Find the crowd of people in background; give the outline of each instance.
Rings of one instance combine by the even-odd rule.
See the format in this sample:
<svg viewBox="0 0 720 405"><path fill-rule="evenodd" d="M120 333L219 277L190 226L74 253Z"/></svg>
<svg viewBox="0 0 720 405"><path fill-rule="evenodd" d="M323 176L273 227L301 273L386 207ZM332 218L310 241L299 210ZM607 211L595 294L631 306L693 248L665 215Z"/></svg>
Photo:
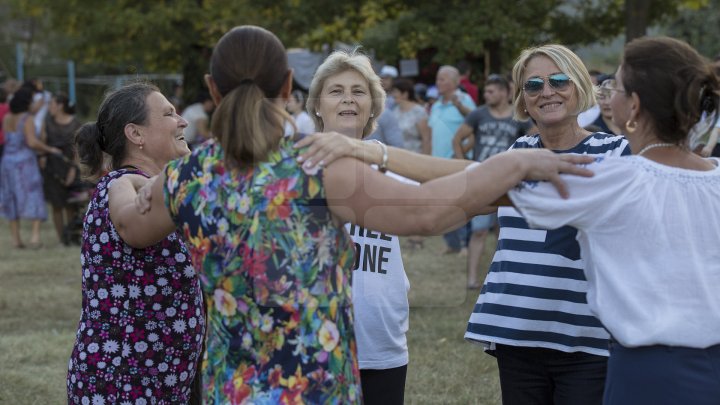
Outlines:
<svg viewBox="0 0 720 405"><path fill-rule="evenodd" d="M702 288L720 279L702 239L685 222L711 236L713 231L683 211L688 203L698 211L718 207L720 198L707 188L717 185L719 156L720 55L707 62L685 43L668 38L635 40L627 46L615 71L589 71L578 56L563 45L551 44L525 49L510 72L477 77L468 61L438 66L434 83L417 83L390 64L375 68L361 51L333 51L319 67L308 90L294 83L283 45L270 31L247 25L231 30L216 45L203 92L186 104L180 82L166 95L149 83L135 83L108 92L94 121L82 125L73 102L63 92L51 93L38 78L20 84L9 79L0 88L0 216L8 221L14 249L42 249L40 226L50 215L58 243L81 245L83 309L67 377L69 403L114 403L132 399L163 403L310 401L402 405L409 362L406 336L410 311L399 235L405 236L408 250L424 249L424 235L443 235L444 253L467 257L467 288L479 293L463 335L497 359L503 404L711 402L719 397L720 382L711 374L720 364L720 340L710 337L715 320L699 326L703 319L671 302L674 293L707 319L720 302ZM649 229L685 236L680 242L663 239L655 250L641 244ZM685 279L663 267L663 261L683 265L675 246L693 253ZM497 243L484 280L480 260L494 231ZM662 307L665 314L647 313L634 300L638 296ZM637 235L612 241L607 229ZM662 220L668 206L685 221ZM673 322L660 329L651 324L666 314ZM618 266L638 268L637 274L622 277ZM657 381L663 386L653 396L642 391ZM31 236L23 238L20 221L30 221ZM653 271L674 282L662 285L652 278ZM655 184L655 191L637 185L632 178ZM589 181L589 172L577 163L588 164L599 174ZM643 325L652 336L644 336L630 325ZM652 255L653 268L637 264ZM683 328L697 332L683 339ZM633 207L642 199L649 208ZM558 171L576 175L560 179Z"/></svg>

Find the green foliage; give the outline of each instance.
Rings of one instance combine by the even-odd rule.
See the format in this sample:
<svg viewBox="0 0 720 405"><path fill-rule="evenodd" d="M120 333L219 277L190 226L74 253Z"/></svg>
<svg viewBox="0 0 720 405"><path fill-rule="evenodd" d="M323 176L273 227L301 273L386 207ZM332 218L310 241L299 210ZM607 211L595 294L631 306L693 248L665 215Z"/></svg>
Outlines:
<svg viewBox="0 0 720 405"><path fill-rule="evenodd" d="M570 45L586 44L613 37L622 32L625 25L625 7L634 0L545 0L476 0L472 2L453 0L419 2L408 0L260 0L113 0L109 1L81 0L54 1L44 0L6 0L14 16L29 19L46 28L47 35L43 39L61 40L63 45L52 50L60 57L75 59L81 65L91 64L103 66L110 73L161 72L181 71L195 75L206 70L209 49L221 35L233 26L244 24L261 25L276 33L287 47L305 47L316 50L337 42L358 43L374 51L379 59L394 62L402 58L414 58L423 50L434 49L434 62L449 63L466 58L481 60L488 51L495 63L507 66L522 48L535 44L554 41ZM655 0L644 11L649 23L677 14L679 10L705 10L709 0Z"/></svg>
<svg viewBox="0 0 720 405"><path fill-rule="evenodd" d="M664 34L684 40L694 47L701 53L709 58L713 58L720 53L720 43L717 38L720 38L720 0L710 0L708 1L696 1L687 3L700 3L692 5L697 7L687 7L679 12L674 18L669 18L666 20L667 28Z"/></svg>

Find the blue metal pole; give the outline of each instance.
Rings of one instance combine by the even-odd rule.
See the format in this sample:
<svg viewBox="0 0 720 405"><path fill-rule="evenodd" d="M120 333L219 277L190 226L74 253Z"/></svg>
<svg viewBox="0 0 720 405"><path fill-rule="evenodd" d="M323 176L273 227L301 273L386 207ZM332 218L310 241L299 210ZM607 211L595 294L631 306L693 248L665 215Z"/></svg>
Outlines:
<svg viewBox="0 0 720 405"><path fill-rule="evenodd" d="M23 52L21 44L17 43L16 46L16 63L17 77L20 82L24 82L24 59Z"/></svg>
<svg viewBox="0 0 720 405"><path fill-rule="evenodd" d="M68 59L67 63L68 79L68 92L69 100L72 105L76 105L76 97L75 74L75 66L74 61Z"/></svg>

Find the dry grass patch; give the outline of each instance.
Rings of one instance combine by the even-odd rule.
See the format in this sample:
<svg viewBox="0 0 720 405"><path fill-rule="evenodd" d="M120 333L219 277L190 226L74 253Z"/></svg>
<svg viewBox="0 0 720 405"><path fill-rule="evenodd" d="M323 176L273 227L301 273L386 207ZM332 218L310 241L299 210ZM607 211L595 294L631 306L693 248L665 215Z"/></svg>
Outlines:
<svg viewBox="0 0 720 405"><path fill-rule="evenodd" d="M7 221L0 220L0 365L0 404L16 405L35 404L65 404L65 376L79 316L81 295L79 255L79 248L59 245L49 223L42 224L45 247L39 250L12 250ZM410 295L411 311L410 330L408 335L410 354L406 391L406 404L500 404L500 397L495 362L476 345L463 341L463 334L478 292L466 290L465 258L454 255L441 255L443 244L442 237L426 238L424 249L410 252L403 241L405 267L412 285ZM489 241L483 266L485 270L495 241ZM24 223L23 235L29 235L29 230Z"/></svg>

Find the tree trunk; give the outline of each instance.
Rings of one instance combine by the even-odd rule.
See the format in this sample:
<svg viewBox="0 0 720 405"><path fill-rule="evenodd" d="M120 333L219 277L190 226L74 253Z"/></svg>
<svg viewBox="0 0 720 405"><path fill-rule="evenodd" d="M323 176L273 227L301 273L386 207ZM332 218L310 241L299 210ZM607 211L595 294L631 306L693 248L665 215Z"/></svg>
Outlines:
<svg viewBox="0 0 720 405"><path fill-rule="evenodd" d="M651 1L649 0L625 0L625 22L626 28L625 32L626 36L626 43L632 40L646 35L646 32L648 23L649 9Z"/></svg>
<svg viewBox="0 0 720 405"><path fill-rule="evenodd" d="M206 87L204 80L204 75L209 72L209 61L211 53L210 49L204 47L199 45L192 45L188 50L188 54L186 55L182 69L183 77L183 101L184 107L195 102L199 95Z"/></svg>
<svg viewBox="0 0 720 405"><path fill-rule="evenodd" d="M486 40L485 43L485 78L490 74L495 73L502 74L502 64L503 60L502 55L502 51L499 40Z"/></svg>

